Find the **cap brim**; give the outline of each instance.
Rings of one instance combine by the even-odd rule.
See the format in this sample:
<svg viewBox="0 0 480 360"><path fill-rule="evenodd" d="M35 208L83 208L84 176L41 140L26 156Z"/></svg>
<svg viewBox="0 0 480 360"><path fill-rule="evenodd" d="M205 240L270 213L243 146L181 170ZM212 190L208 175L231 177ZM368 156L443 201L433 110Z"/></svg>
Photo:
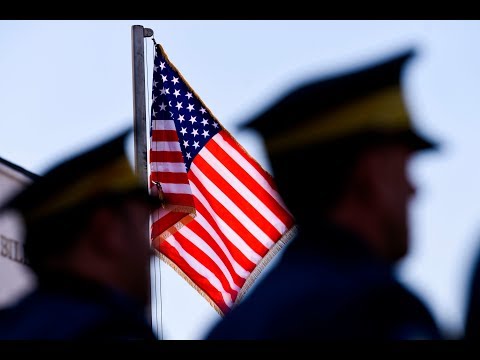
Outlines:
<svg viewBox="0 0 480 360"><path fill-rule="evenodd" d="M438 142L436 142L424 136L417 133L411 132L408 135L407 143L411 145L413 149L418 151L423 150L436 150L440 147L439 146Z"/></svg>

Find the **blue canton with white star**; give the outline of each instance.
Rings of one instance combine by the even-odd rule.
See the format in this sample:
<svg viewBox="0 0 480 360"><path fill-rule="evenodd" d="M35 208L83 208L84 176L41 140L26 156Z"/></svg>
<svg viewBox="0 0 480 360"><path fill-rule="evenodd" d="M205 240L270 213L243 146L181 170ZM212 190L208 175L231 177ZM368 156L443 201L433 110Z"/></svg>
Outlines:
<svg viewBox="0 0 480 360"><path fill-rule="evenodd" d="M221 130L220 124L214 120L209 112L186 83L184 83L181 77L170 65L167 60L163 57L158 49L155 57L152 88L152 107L151 120L174 120L186 168L187 172L188 171L194 158L206 143L216 134Z"/></svg>

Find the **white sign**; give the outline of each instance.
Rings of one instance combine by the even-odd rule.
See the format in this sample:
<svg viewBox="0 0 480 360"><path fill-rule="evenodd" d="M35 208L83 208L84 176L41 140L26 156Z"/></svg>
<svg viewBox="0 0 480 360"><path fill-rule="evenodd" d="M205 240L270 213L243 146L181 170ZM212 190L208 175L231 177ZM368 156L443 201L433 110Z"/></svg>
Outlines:
<svg viewBox="0 0 480 360"><path fill-rule="evenodd" d="M20 217L11 211L0 214L0 308L5 306L15 301L32 287L35 283L35 279L32 272L25 263L23 249L23 223ZM32 181L36 175L6 160L0 158L0 206L8 199Z"/></svg>

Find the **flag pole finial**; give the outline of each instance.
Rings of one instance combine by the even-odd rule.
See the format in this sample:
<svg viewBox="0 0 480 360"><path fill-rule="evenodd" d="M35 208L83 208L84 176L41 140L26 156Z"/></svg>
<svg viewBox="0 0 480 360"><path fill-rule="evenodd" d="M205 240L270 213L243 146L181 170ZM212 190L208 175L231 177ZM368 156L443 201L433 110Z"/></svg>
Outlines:
<svg viewBox="0 0 480 360"><path fill-rule="evenodd" d="M143 36L146 37L152 37L154 33L152 29L148 28L144 28L143 31Z"/></svg>

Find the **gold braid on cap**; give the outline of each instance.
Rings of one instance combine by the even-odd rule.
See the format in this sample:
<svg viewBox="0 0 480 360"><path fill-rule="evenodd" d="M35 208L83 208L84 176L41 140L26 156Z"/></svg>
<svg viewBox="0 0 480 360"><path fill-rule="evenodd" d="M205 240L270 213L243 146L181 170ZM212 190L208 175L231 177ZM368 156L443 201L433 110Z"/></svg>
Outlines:
<svg viewBox="0 0 480 360"><path fill-rule="evenodd" d="M286 133L282 133L271 138L267 138L265 142L268 152L273 153L281 152L311 144L335 139L361 132L371 130L387 133L410 129L410 120L402 96L400 87L397 85L378 91L350 102L339 108L334 109L318 117L314 117L306 123L292 128ZM294 117L290 121L295 122Z"/></svg>

